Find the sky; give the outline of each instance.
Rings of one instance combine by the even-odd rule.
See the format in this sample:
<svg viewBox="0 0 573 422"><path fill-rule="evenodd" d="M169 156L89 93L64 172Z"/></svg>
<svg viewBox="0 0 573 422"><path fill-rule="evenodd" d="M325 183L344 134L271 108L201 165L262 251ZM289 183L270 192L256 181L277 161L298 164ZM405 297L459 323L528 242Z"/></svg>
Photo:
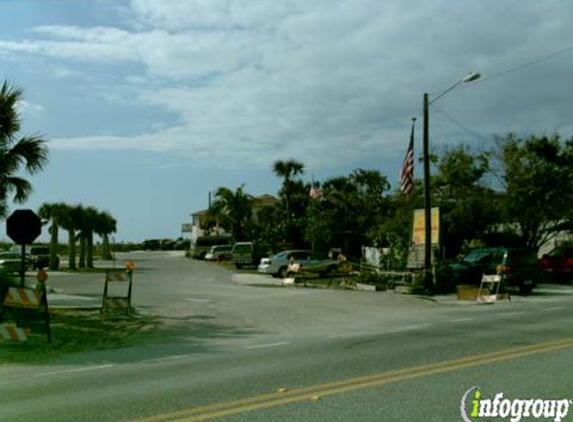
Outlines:
<svg viewBox="0 0 573 422"><path fill-rule="evenodd" d="M243 184L250 195L277 194L281 181L271 172L274 160L295 159L305 164L304 180L320 180L348 174L356 168L380 170L396 189L401 165L409 139L412 117L416 117L416 156L421 155L422 105L424 91L433 99L473 71L482 75L476 82L462 83L435 102L430 109L430 143L434 153L462 143L479 152L493 147L496 137L513 132L520 136L560 134L564 139L573 136L573 2L564 0L502 0L496 1L446 0L178 0L86 1L0 1L0 78L22 87L26 99L19 105L23 134L40 134L49 141L50 161L46 169L34 176L22 174L35 188L27 203L11 207L38 209L43 202L80 203L108 211L118 220L117 241L139 241L150 238L178 238L191 213L208 207L208 194L223 185L234 189Z"/></svg>

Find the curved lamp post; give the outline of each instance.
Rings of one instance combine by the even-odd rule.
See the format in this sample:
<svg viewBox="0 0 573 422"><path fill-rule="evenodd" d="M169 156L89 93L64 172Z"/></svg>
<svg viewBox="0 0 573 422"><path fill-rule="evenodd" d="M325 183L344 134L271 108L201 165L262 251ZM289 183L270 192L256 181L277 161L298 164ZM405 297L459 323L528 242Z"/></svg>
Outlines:
<svg viewBox="0 0 573 422"><path fill-rule="evenodd" d="M431 215L430 180L429 135L429 106L462 83L471 82L476 80L480 77L480 73L471 73L466 76L444 91L430 101L428 93L424 93L423 100L423 163L424 185L424 217L425 225L424 258L424 267L425 273L424 282L426 289L433 292L432 265Z"/></svg>

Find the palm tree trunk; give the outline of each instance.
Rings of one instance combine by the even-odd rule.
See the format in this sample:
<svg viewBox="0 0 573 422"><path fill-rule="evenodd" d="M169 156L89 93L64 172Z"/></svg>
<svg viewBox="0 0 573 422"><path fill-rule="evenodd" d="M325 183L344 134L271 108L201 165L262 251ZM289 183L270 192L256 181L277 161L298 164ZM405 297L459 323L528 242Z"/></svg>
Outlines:
<svg viewBox="0 0 573 422"><path fill-rule="evenodd" d="M57 257L58 249L58 225L54 222L50 229L51 238L50 243L50 247L49 270L57 270L58 268L58 261L57 263L58 255Z"/></svg>
<svg viewBox="0 0 573 422"><path fill-rule="evenodd" d="M87 233L86 244L86 256L87 254L86 260L87 268L94 268L93 263L93 232L91 231Z"/></svg>
<svg viewBox="0 0 573 422"><path fill-rule="evenodd" d="M105 260L111 260L112 258L110 251L109 238L108 234L104 233L102 236L102 258Z"/></svg>
<svg viewBox="0 0 573 422"><path fill-rule="evenodd" d="M70 270L76 270L76 240L75 231L72 227L72 229L69 229L68 234L69 234L68 241L68 248L69 262L68 266Z"/></svg>
<svg viewBox="0 0 573 422"><path fill-rule="evenodd" d="M80 234L80 250L78 267L81 268L85 268L86 266L86 239L84 234Z"/></svg>

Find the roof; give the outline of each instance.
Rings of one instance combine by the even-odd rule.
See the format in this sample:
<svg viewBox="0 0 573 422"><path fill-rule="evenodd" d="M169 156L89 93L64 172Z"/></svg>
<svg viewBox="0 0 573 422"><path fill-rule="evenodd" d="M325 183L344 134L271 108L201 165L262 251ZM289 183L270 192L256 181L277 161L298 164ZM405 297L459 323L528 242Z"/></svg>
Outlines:
<svg viewBox="0 0 573 422"><path fill-rule="evenodd" d="M207 214L208 213L208 209L204 209L206 210L202 210L192 213L191 216L202 216Z"/></svg>

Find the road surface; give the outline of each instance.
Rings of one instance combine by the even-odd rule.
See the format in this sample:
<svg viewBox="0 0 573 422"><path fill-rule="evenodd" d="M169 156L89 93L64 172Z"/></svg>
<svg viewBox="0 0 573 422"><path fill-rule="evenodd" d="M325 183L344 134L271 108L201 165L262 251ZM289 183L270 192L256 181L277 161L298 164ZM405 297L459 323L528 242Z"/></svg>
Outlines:
<svg viewBox="0 0 573 422"><path fill-rule="evenodd" d="M134 303L139 312L157 315L161 322L159 330L146 334L145 343L118 349L79 353L36 364L6 365L0 368L0 422L127 421L142 422L218 420L231 421L461 421L460 404L465 393L476 385L486 398L502 392L506 398L573 399L573 337L571 313L573 290L570 286L546 286L530 297L514 297L512 302L489 305L456 302L448 298L429 300L388 292L366 292L249 286L244 281L258 276L236 275L220 266L184 258L176 253L145 252L122 256L135 261ZM51 275L51 283L61 292L97 297L103 289L102 274L77 275Z"/></svg>

